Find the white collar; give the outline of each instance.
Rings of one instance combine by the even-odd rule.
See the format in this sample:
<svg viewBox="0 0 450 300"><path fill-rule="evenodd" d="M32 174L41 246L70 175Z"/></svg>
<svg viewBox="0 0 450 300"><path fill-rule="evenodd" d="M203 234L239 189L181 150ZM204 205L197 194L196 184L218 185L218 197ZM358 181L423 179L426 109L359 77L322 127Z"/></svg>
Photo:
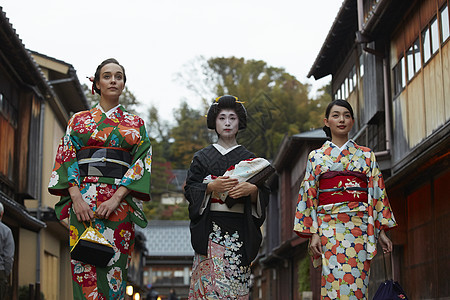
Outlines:
<svg viewBox="0 0 450 300"><path fill-rule="evenodd" d="M109 118L112 113L121 105L119 104L116 106L110 109L109 111L105 112L101 105L100 104L99 102L98 106L99 108L102 112L103 113Z"/></svg>
<svg viewBox="0 0 450 300"><path fill-rule="evenodd" d="M227 154L228 153L234 149L240 146L241 145L236 145L227 149L220 145L216 143L212 145L223 155Z"/></svg>
<svg viewBox="0 0 450 300"><path fill-rule="evenodd" d="M337 146L337 145L330 141L330 143L336 147L341 151L343 151L347 146L349 142L355 143L352 141L354 140L348 139L345 144L340 147Z"/></svg>

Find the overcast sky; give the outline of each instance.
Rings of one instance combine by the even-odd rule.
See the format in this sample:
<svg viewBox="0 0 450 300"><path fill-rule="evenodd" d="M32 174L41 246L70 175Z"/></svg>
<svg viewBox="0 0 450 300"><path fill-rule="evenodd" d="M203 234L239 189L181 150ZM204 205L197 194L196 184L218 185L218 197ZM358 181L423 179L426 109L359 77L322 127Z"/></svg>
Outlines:
<svg viewBox="0 0 450 300"><path fill-rule="evenodd" d="M266 61L270 66L283 68L303 83L313 84L313 91L330 81L330 76L317 82L312 78L306 77L325 39L341 5L343 0L233 0L225 1L203 0L130 0L126 1L82 0L73 1L61 0L1 0L0 4L26 48L68 63L74 66L81 83L90 84L86 77L93 75L98 64L106 58L115 57L125 67L127 75L127 86L143 104L143 111L152 104L158 107L161 117L170 121L174 108L178 108L181 100L186 100L196 108L200 107L199 99L192 95L181 83L174 80L176 74L197 57L228 57L233 56Z"/></svg>

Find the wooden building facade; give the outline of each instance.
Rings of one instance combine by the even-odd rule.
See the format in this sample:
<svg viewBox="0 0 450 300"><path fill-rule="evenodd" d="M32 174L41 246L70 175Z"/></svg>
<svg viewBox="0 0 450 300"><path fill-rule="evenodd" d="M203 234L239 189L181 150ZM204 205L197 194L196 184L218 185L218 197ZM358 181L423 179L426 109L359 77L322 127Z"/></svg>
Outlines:
<svg viewBox="0 0 450 300"><path fill-rule="evenodd" d="M450 250L450 237L444 233L450 225L450 187L448 183L450 179L450 45L449 4L447 0L345 0L308 75L318 79L331 75L331 84L334 99L344 99L350 102L355 111L355 125L349 136L359 144L368 146L374 150L383 173L390 201L399 226L388 233L394 244L392 275L401 283L410 299L447 299L450 295ZM292 232L295 202L300 181L303 177L307 153L313 140L307 138L294 148L297 153L288 155L287 144L283 145L276 159L278 178L272 180L273 202L269 208L265 245L255 265L254 299L303 299L320 299L320 274L314 269L305 267L307 241L299 238ZM382 255L377 255L372 263L369 291L371 297L384 278ZM271 218L278 219L277 230L270 223ZM280 241L272 241L278 233ZM290 162L286 164L279 163L286 159Z"/></svg>
<svg viewBox="0 0 450 300"><path fill-rule="evenodd" d="M63 134L70 115L74 112L90 108L72 65L56 59L27 50L0 6L0 200L5 208L4 223L12 229L15 245L14 267L10 278L11 290L8 299L16 300L32 286L34 291L42 292L46 300L57 299L72 299L72 292L69 247L69 235L67 223L56 221L53 206L59 199L49 194L47 188L58 144Z"/></svg>

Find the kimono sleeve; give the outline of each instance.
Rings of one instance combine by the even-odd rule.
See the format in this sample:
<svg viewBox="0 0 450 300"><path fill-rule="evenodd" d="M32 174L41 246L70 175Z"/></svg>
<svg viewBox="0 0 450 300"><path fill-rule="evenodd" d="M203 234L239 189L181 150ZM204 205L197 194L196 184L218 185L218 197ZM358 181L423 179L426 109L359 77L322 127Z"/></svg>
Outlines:
<svg viewBox="0 0 450 300"><path fill-rule="evenodd" d="M120 185L128 188L132 196L144 201L150 201L150 180L151 174L152 152L151 143L146 131L144 123L139 129L141 138L138 143L133 149L132 154L133 159L130 167L121 180Z"/></svg>
<svg viewBox="0 0 450 300"><path fill-rule="evenodd" d="M370 197L372 202L373 218L373 223L375 227L376 231L376 236L378 236L379 231L384 230L385 231L397 226L387 195L384 180L381 172L376 161L375 154L371 151L370 160L370 170L368 181L368 193ZM368 228L369 233L372 229ZM369 219L369 227L371 223Z"/></svg>
<svg viewBox="0 0 450 300"><path fill-rule="evenodd" d="M317 182L316 169L320 169L320 165L316 165L314 162L314 157L315 153L314 151L309 154L304 180L302 181L298 196L297 205L294 221L294 230L296 234L302 237L310 237L314 233L318 233L317 208L318 204L317 193Z"/></svg>
<svg viewBox="0 0 450 300"><path fill-rule="evenodd" d="M184 188L186 198L189 203L189 216L192 221L194 221L201 217L201 208L204 203L205 195L207 187L207 183L202 183L205 176L205 168L201 162L199 155L194 155L192 162L188 171L186 180L186 184Z"/></svg>
<svg viewBox="0 0 450 300"><path fill-rule="evenodd" d="M255 205L252 205L252 214L254 218L256 224L259 228L264 223L266 216L266 209L269 203L269 200L270 188L264 183L262 184L257 185L258 189L258 199Z"/></svg>
<svg viewBox="0 0 450 300"><path fill-rule="evenodd" d="M76 152L75 141L71 134L71 122L69 122L66 133L61 140L57 150L54 166L48 186L48 191L52 194L60 196L68 196L68 188L74 186L79 186L80 182L80 176Z"/></svg>

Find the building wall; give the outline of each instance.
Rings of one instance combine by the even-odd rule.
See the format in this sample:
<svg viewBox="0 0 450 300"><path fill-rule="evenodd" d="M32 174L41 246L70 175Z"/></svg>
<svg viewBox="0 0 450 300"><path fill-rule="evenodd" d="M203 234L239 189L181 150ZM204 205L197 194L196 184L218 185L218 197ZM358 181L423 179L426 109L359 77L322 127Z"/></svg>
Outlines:
<svg viewBox="0 0 450 300"><path fill-rule="evenodd" d="M18 123L17 107L19 102L19 89L12 78L10 77L9 72L0 65L0 95L1 99L0 112L0 175L11 182L14 180L14 170L15 144L16 135Z"/></svg>
<svg viewBox="0 0 450 300"><path fill-rule="evenodd" d="M397 269L393 276L400 282L407 292L409 299L437 299L445 295L449 296L450 288L450 275L448 271L450 264L450 257L448 249L450 245L450 237L446 234L442 234L444 228L450 228L450 206L448 202L450 173L448 169L449 159L444 158L427 168L418 168L414 174L406 176L404 182L389 190L389 195L399 227L389 232L394 243L394 253ZM383 273L375 277L383 278Z"/></svg>
<svg viewBox="0 0 450 300"><path fill-rule="evenodd" d="M44 132L43 134L44 146L42 168L41 175L42 173L42 205L45 207L53 207L59 200L58 196L51 195L48 191L48 185L52 170L53 170L54 162L58 146L65 132L65 128L61 126L57 119L48 102L46 102L45 110L44 111L45 115L44 122Z"/></svg>
<svg viewBox="0 0 450 300"><path fill-rule="evenodd" d="M394 156L394 164L403 158L422 141L450 120L450 108L449 89L450 71L449 67L450 53L448 38L445 42L439 37L439 48L428 61L424 60L424 34L427 28L431 26L433 19L437 17L437 24L441 24L439 8L447 1L426 0L419 3L396 31L391 41L391 66L397 64L401 58L405 56L406 72L408 74L408 51L413 43L418 40L420 44L420 61L415 62L421 66L416 73L410 80L406 80L406 84L402 92L393 98L394 136L394 143L397 147Z"/></svg>
<svg viewBox="0 0 450 300"><path fill-rule="evenodd" d="M68 238L59 236L60 232L56 233L49 230L44 230L41 234L41 290L44 294L46 300L57 300L61 299L68 300L72 299L72 279L70 263L70 250ZM45 102L44 112L43 139L43 149L41 179L41 206L44 210L48 208L53 209L55 204L58 202L60 197L52 195L48 192L48 185L52 170L54 165L54 161L59 143L65 132L65 127L63 127L57 119L54 112L48 102ZM68 236L69 232L62 232ZM68 223L68 219L62 222Z"/></svg>
<svg viewBox="0 0 450 300"><path fill-rule="evenodd" d="M60 243L59 239L47 230L41 231L41 290L44 294L46 300L53 300L62 299L59 295L59 288L60 278L65 279L60 277L59 266L62 262L59 257L60 251Z"/></svg>
<svg viewBox="0 0 450 300"><path fill-rule="evenodd" d="M18 281L18 286L29 286L29 284L36 284L36 249L37 233L21 228L19 236L19 244L15 246L21 249L26 249L26 251L19 251L18 256L18 274L19 272Z"/></svg>
<svg viewBox="0 0 450 300"><path fill-rule="evenodd" d="M443 40L439 34L438 50L425 59L425 51L427 51L426 36L432 29L436 17L438 24L438 33L442 32L440 12L444 5L449 5L448 0L405 1L402 11L389 10L401 1L372 1L363 1L365 6L371 2L371 11L378 5L385 4L389 6L386 15L373 15L373 19L380 22L373 25L375 42L361 45L355 44L356 49L366 46L383 49L380 53L384 54L385 41L388 41L389 64L391 81L387 95L392 102L392 129L393 137L389 155L384 154L387 177L386 186L391 205L399 226L388 233L394 243L393 270L388 276L392 276L403 285L410 299L443 299L450 295L449 255L450 239L444 232L450 225L450 205L448 200L450 192L449 179L450 150L448 137L450 96L450 60L449 37ZM360 126L371 125L366 123L373 119L373 108L377 108L377 114L384 111L384 83L382 69L383 61L377 58L378 53L372 53L362 50L363 60L352 58L358 74L356 91L343 93L348 87L346 79L351 78L353 74L347 60L342 59L341 53L333 59L338 70L332 70L334 98L344 98L350 102L355 110ZM370 299L379 284L386 278L382 267L383 255L377 255L371 263ZM399 64L403 67L403 86L397 91L395 67ZM311 270L311 285L316 300L320 278ZM291 289L295 291L296 261L299 257L295 254L293 278ZM348 30L349 37L355 35L343 21L344 25L337 29ZM354 56L354 49L350 49L346 55L349 59ZM393 22L389 17L398 13L399 19ZM359 62L364 62L364 73L360 72ZM413 65L407 63L410 57L414 57ZM287 188L286 184L280 183L281 190ZM445 17L450 19L448 6ZM278 170L281 175L281 180L285 180L282 171ZM444 30L450 31L446 22ZM408 70L414 70L412 74L408 76ZM353 130L350 137L358 131ZM344 93L345 97L336 97ZM364 144L373 147L371 143Z"/></svg>

